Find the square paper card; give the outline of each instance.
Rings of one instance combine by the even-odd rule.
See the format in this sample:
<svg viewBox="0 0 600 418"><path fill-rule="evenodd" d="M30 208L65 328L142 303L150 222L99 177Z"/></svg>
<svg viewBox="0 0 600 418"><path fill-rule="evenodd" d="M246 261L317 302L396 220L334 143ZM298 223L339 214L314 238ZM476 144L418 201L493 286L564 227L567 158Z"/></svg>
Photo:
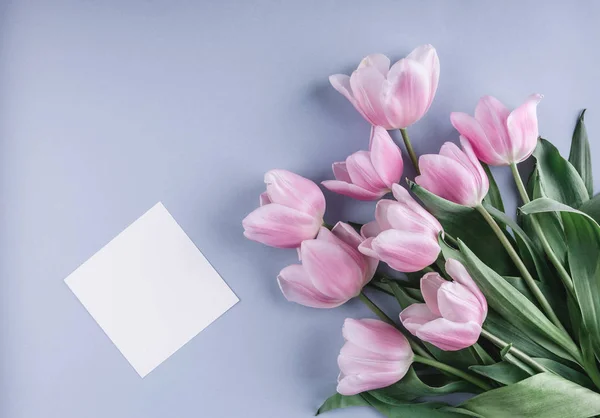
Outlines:
<svg viewBox="0 0 600 418"><path fill-rule="evenodd" d="M112 341L140 375L145 376L235 304L238 299L162 204L158 203L121 233L65 279L66 283Z"/></svg>

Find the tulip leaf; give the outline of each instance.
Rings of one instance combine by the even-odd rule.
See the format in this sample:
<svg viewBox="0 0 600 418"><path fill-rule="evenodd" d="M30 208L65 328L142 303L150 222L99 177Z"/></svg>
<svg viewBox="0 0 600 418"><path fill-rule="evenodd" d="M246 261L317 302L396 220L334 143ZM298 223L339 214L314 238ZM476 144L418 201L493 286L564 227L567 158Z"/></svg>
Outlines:
<svg viewBox="0 0 600 418"><path fill-rule="evenodd" d="M459 408L479 414L487 418L504 418L508 417L531 418L543 417L548 418L585 418L600 414L600 394L596 393L552 373L541 373L519 382L483 393L459 405Z"/></svg>
<svg viewBox="0 0 600 418"><path fill-rule="evenodd" d="M358 406L372 406L361 394L351 396L347 396L336 393L327 399L321 406L318 410L316 416L332 410Z"/></svg>
<svg viewBox="0 0 600 418"><path fill-rule="evenodd" d="M507 253L485 220L472 208L456 204L433 194L415 183L409 182L410 188L426 207L439 221L447 234L462 240L474 250L478 257L502 275L513 275L516 270Z"/></svg>
<svg viewBox="0 0 600 418"><path fill-rule="evenodd" d="M585 213L592 217L596 222L600 223L600 194L597 194L590 199L582 205L579 209L580 210Z"/></svg>
<svg viewBox="0 0 600 418"><path fill-rule="evenodd" d="M591 157L588 136L584 121L585 109L584 109L579 116L573 135L569 157L569 161L581 176L590 197L593 195L593 181Z"/></svg>
<svg viewBox="0 0 600 418"><path fill-rule="evenodd" d="M483 366L477 365L471 366L469 369L477 373L504 385L509 385L530 377L530 374L524 371L520 368L506 361L502 361L491 365Z"/></svg>
<svg viewBox="0 0 600 418"><path fill-rule="evenodd" d="M581 386L586 387L590 389L594 389L594 386L591 380L584 374L570 367L563 364L550 359L544 358L534 358L535 361L548 369L556 374Z"/></svg>
<svg viewBox="0 0 600 418"><path fill-rule="evenodd" d="M504 318L523 330L542 346L557 355L568 360L573 360L578 353L578 349L571 339L560 330L528 299L494 271L480 260L463 242L459 241L459 247L465 259L465 266L473 279L486 296L489 306Z"/></svg>
<svg viewBox="0 0 600 418"><path fill-rule="evenodd" d="M501 194L497 184L493 175L488 165L484 163L480 163L486 173L489 180L489 188L488 192L483 201L485 203L493 207L502 212L504 212L504 206Z"/></svg>
<svg viewBox="0 0 600 418"><path fill-rule="evenodd" d="M542 190L545 196L575 208L579 207L589 199L588 191L584 182L574 166L560 155L558 149L547 140L540 138L533 155L536 160L536 166Z"/></svg>
<svg viewBox="0 0 600 418"><path fill-rule="evenodd" d="M560 218L557 213L539 213L536 217L544 236L555 254L563 265L566 260L566 248L565 239ZM528 193L531 199L535 199L547 197L543 192L537 168L531 174L528 184ZM518 215L521 221L523 228L529 237L531 237L536 246L541 249L543 248L535 231L531 223L533 220L519 212Z"/></svg>

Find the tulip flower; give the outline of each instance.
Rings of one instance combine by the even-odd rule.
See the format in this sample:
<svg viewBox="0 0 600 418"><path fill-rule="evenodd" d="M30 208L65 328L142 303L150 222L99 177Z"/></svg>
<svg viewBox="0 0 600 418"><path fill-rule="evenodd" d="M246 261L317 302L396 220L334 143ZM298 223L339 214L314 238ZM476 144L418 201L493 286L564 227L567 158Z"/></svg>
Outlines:
<svg viewBox="0 0 600 418"><path fill-rule="evenodd" d="M385 262L396 270L404 272L413 272L418 271L435 262L440 252L440 247L438 243L438 236L442 229L440 223L411 197L407 190L396 183L393 187L393 193L396 200L380 200L377 204L375 214L376 221L365 224L361 230L361 234L367 239L359 246L359 250L364 254Z"/></svg>
<svg viewBox="0 0 600 418"><path fill-rule="evenodd" d="M278 282L282 292L289 301L316 308L331 308L336 307L359 295L362 289L372 278L377 267L378 261L365 256L357 250L363 239L350 225L339 222L330 232L327 228L321 227L316 239L306 240L302 242L300 249L300 256L302 264L295 264L285 267L278 276Z"/></svg>
<svg viewBox="0 0 600 418"><path fill-rule="evenodd" d="M349 156L345 162L337 162L333 164L333 172L336 179L322 182L323 186L332 191L341 194L360 200L376 200L391 191L392 185L399 182L403 169L403 162L401 152L388 133L382 126L376 126L371 130L370 151L359 151Z"/></svg>
<svg viewBox="0 0 600 418"><path fill-rule="evenodd" d="M432 154L424 155L419 158L420 175L415 178L416 183L431 192L443 198L462 205L472 207L479 206L489 190L489 181L469 142L462 135L460 139L463 150L454 144L447 141L441 148L439 154Z"/></svg>
<svg viewBox="0 0 600 418"><path fill-rule="evenodd" d="M343 335L346 341L340 352L338 359L340 370L337 390L340 394L348 396L375 389L386 387L399 381L405 376L413 361L413 352L407 339L394 327L381 321L373 319L346 319L343 328Z"/></svg>
<svg viewBox="0 0 600 418"><path fill-rule="evenodd" d="M383 54L372 54L363 59L356 70L350 76L339 74L330 76L330 82L334 88L347 98L364 118L373 125L391 129L405 128L417 122L428 110L434 97L438 84L440 68L439 61L436 51L431 45L424 45L415 49L405 58L398 61L390 68L390 59Z"/></svg>
<svg viewBox="0 0 600 418"><path fill-rule="evenodd" d="M484 296L462 264L455 259L448 259L445 266L447 272L454 281L446 281L437 273L426 273L421 280L420 286L425 303L412 304L401 312L400 319L407 330L422 340L428 342L445 351L456 351L473 345L478 339L482 329L482 325L487 315L487 302Z"/></svg>
<svg viewBox="0 0 600 418"><path fill-rule="evenodd" d="M260 207L253 211L243 220L244 234L247 238L270 246L282 248L297 248L303 240L312 239L317 235L322 224L325 210L325 198L319 187L311 181L289 171L276 169L265 173L266 192L260 195Z"/></svg>
<svg viewBox="0 0 600 418"><path fill-rule="evenodd" d="M496 98L489 96L482 97L476 107L474 117L465 113L455 112L451 114L451 122L461 135L469 141L478 159L490 165L499 166L522 162L532 154L537 144L538 135L538 124L536 112L537 106L544 95L533 94L522 105L511 112Z"/></svg>

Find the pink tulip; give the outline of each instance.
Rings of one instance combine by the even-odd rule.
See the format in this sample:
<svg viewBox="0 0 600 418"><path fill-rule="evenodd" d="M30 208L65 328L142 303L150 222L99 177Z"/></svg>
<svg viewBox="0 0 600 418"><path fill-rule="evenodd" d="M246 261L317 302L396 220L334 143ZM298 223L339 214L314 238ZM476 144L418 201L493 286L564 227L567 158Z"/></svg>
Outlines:
<svg viewBox="0 0 600 418"><path fill-rule="evenodd" d="M439 154L432 154L424 155L419 158L419 165L422 175L415 177L415 182L429 191L443 198L465 206L474 207L479 206L489 190L489 183L486 173L475 155L469 142L461 136L462 150L453 143L447 142L442 146Z"/></svg>
<svg viewBox="0 0 600 418"><path fill-rule="evenodd" d="M277 277L282 292L289 301L316 308L331 308L336 307L359 295L362 289L372 278L375 272L378 262L361 254L357 249L363 239L350 225L339 222L330 232L327 228L321 227L317 238L303 241L300 248L300 256L302 264L294 264L284 268Z"/></svg>
<svg viewBox="0 0 600 418"><path fill-rule="evenodd" d="M482 97L476 107L474 117L465 113L455 112L451 114L451 122L458 132L470 142L478 159L490 165L496 166L507 165L524 161L532 154L537 144L538 135L538 124L536 112L537 106L544 95L534 94L529 97L525 103L511 112L496 98L489 96Z"/></svg>
<svg viewBox="0 0 600 418"><path fill-rule="evenodd" d="M440 223L411 197L407 190L394 183L393 192L396 201L384 199L377 203L375 215L376 220L364 225L361 230L361 234L367 238L358 248L362 253L385 262L398 271L407 272L413 272L418 271L435 262L440 252L440 247L438 243L438 236L442 229Z"/></svg>
<svg viewBox="0 0 600 418"><path fill-rule="evenodd" d="M487 315L487 303L485 297L461 263L453 259L448 259L445 266L447 273L453 278L453 282L444 280L438 273L426 273L421 280L421 290L425 303L414 304L401 311L400 319L407 330L422 340L428 342L445 351L456 351L473 345L478 339L482 329L482 325Z"/></svg>
<svg viewBox="0 0 600 418"><path fill-rule="evenodd" d="M400 150L394 142L387 131L382 126L374 126L371 132L370 151L359 151L349 156L345 162L337 162L333 164L333 171L336 179L322 182L323 186L334 192L360 200L376 200L391 191L392 185L399 182L403 169L403 162Z"/></svg>
<svg viewBox="0 0 600 418"><path fill-rule="evenodd" d="M403 378L413 362L413 352L407 339L394 327L381 321L372 319L346 319L343 328L343 335L346 341L340 352L338 359L340 370L337 390L340 394L348 396L357 394L366 391L390 386Z"/></svg>
<svg viewBox="0 0 600 418"><path fill-rule="evenodd" d="M363 59L351 76L340 74L330 76L330 82L334 88L347 98L368 122L376 126L381 126L387 129L396 129L405 128L417 122L428 110L434 97L438 84L440 68L439 60L435 49L430 45L424 45L415 49L405 58L398 61L390 68L390 59L383 54L372 54Z"/></svg>
<svg viewBox="0 0 600 418"><path fill-rule="evenodd" d="M267 186L266 192L260 195L260 207L253 211L243 220L244 234L247 238L270 246L282 248L291 248L298 247L303 240L311 239L316 236L323 222L323 217L325 210L325 199L319 187L311 181L289 171L276 169L266 173L264 180Z"/></svg>

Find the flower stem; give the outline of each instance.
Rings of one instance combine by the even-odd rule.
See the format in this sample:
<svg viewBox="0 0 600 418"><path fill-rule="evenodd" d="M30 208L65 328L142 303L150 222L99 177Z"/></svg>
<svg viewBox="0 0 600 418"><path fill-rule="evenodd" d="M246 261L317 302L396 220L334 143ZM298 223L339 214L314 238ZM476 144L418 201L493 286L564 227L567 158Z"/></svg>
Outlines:
<svg viewBox="0 0 600 418"><path fill-rule="evenodd" d="M485 391L491 390L493 388L488 384L484 380L446 364L433 359L425 358L415 354L413 360L415 362L431 366L463 379L477 386Z"/></svg>
<svg viewBox="0 0 600 418"><path fill-rule="evenodd" d="M418 164L418 160L415 152L413 148L407 132L405 128L401 128L400 131L407 151L414 167L417 175L420 175L420 172Z"/></svg>
<svg viewBox="0 0 600 418"><path fill-rule="evenodd" d="M364 292L361 292L359 296L360 300L374 313L383 321L393 326L397 329L404 334L403 330L398 327L397 324L370 299L366 295ZM412 336L409 336L408 340L414 352L426 358L432 359L431 355L426 351L417 343L412 340Z"/></svg>
<svg viewBox="0 0 600 418"><path fill-rule="evenodd" d="M515 357L531 367L538 372L548 372L549 370L529 356L520 350L511 345L509 352ZM486 330L482 329L481 335L487 339L499 348L503 349L510 345L509 344L493 334Z"/></svg>
<svg viewBox="0 0 600 418"><path fill-rule="evenodd" d="M543 232L538 220L534 214L528 216L531 220L533 228L545 251L549 259L556 269L563 283L569 292L573 295L575 294L574 289L573 281L569 274L554 252ZM519 172L515 163L511 163L510 167L519 193L524 204L530 203L530 200Z"/></svg>
<svg viewBox="0 0 600 418"><path fill-rule="evenodd" d="M567 333L565 329L551 307L543 294L536 284L535 281L527 269L527 268L507 238L502 230L498 225L493 218L482 205L475 206L475 208L483 217L490 226L516 266L530 289L532 293L537 300L549 319L561 330Z"/></svg>

